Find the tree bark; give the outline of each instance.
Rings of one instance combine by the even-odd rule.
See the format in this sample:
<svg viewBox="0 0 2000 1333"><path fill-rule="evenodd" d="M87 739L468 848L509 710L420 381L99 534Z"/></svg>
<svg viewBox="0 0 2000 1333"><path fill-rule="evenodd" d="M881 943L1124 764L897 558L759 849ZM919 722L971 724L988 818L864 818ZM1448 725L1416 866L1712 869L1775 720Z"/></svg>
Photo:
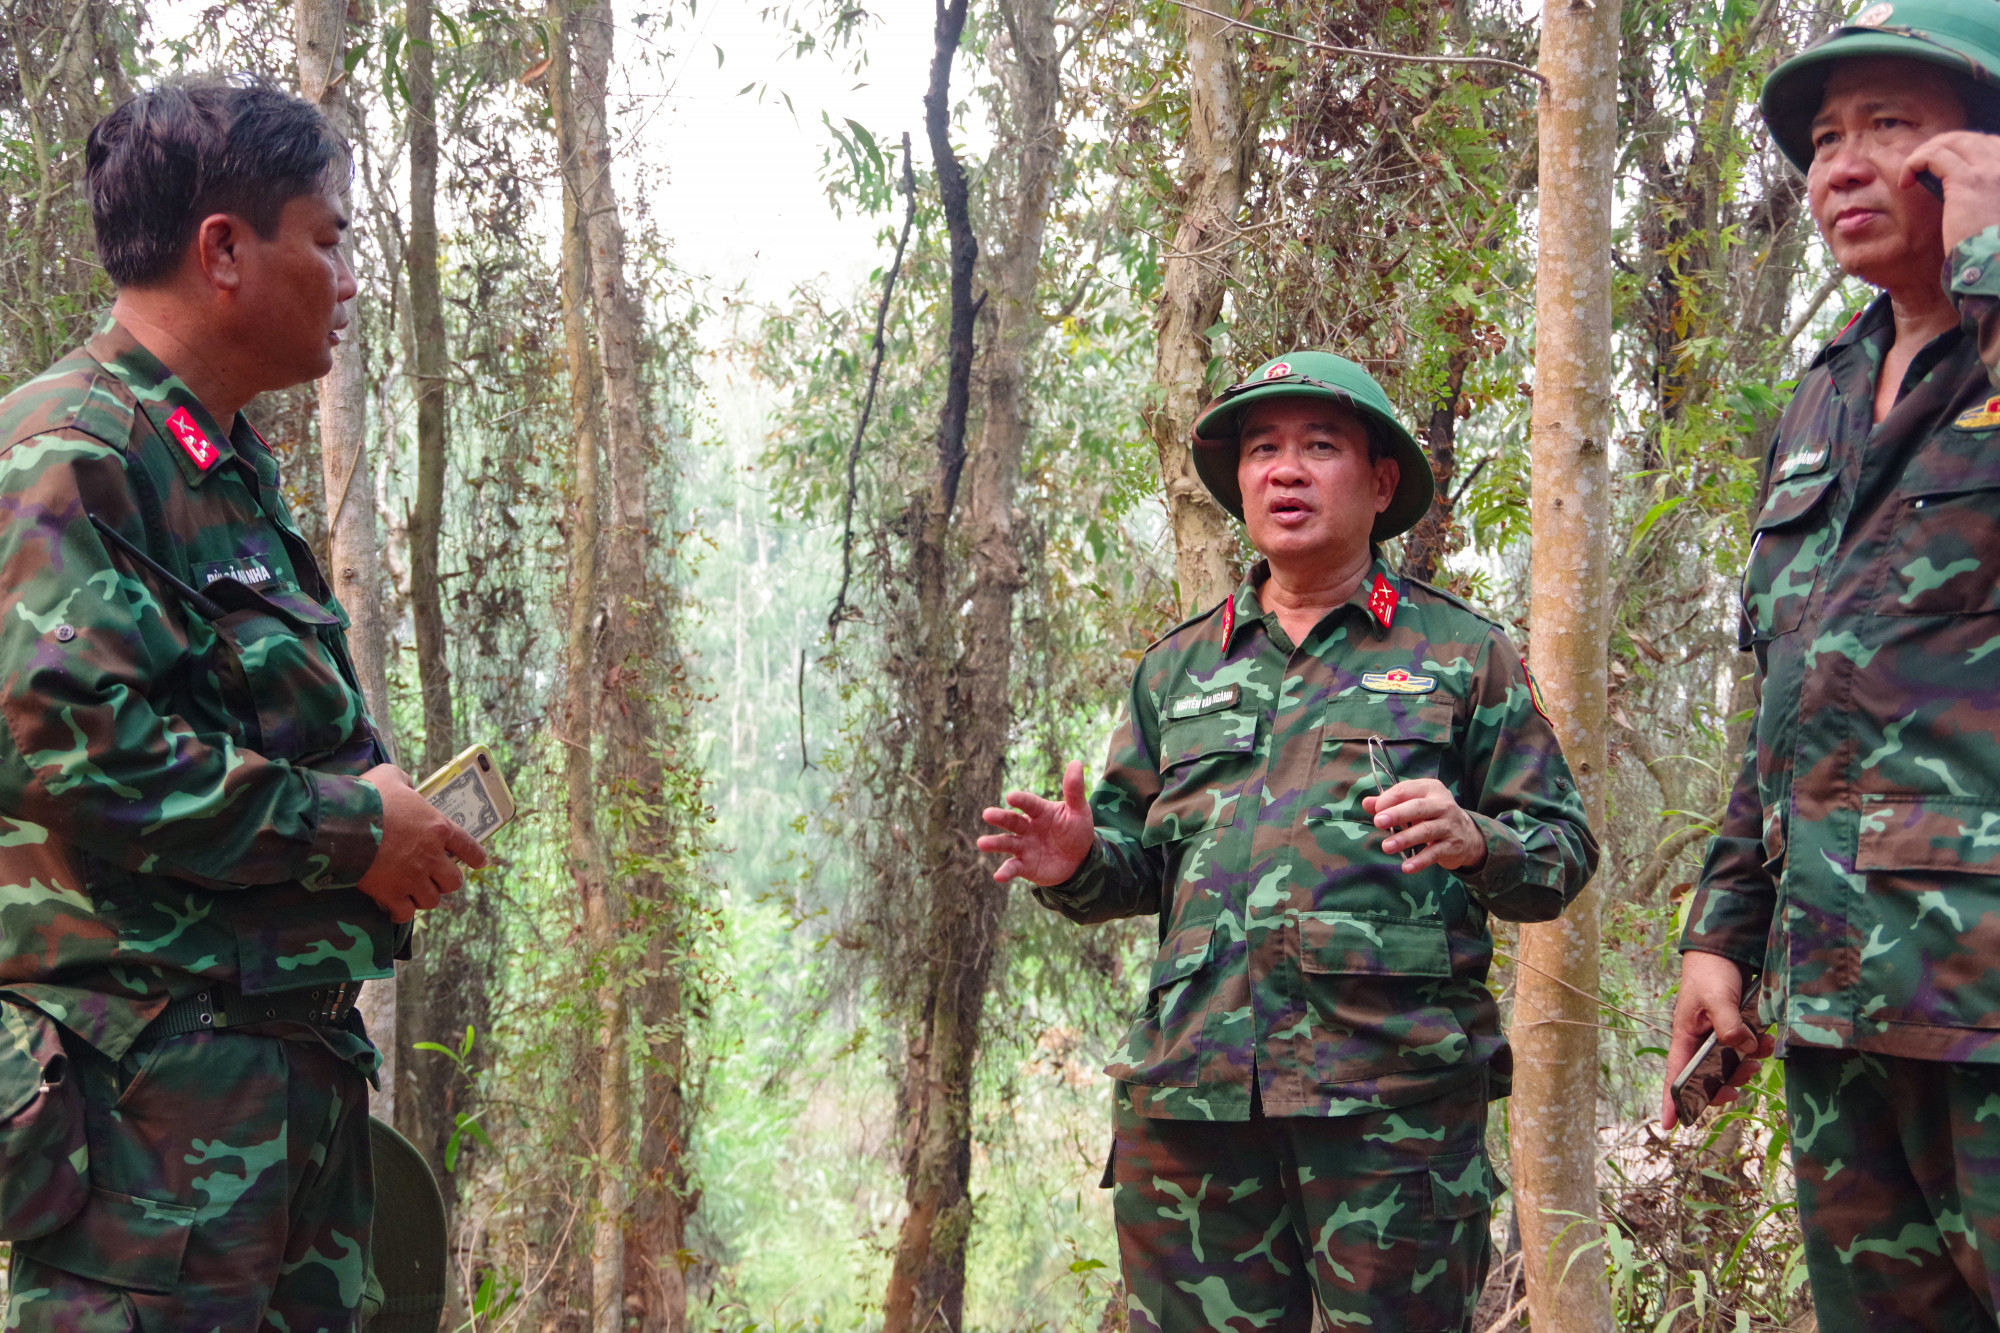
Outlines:
<svg viewBox="0 0 2000 1333"><path fill-rule="evenodd" d="M1011 120L1002 147L1013 155L996 179L1010 185L990 264L996 306L985 364L984 415L960 525L972 568L969 606L961 618L947 604L949 530L957 497L955 466L967 414L949 394L940 427L937 480L913 558L919 577L924 649L916 686L921 727L917 778L931 795L925 841L926 880L954 887L933 900L925 927L925 1002L910 1031L902 1097L907 1209L885 1298L885 1333L963 1326L966 1244L971 1224L971 1102L986 996L997 960L1008 889L996 885L969 845L982 808L1004 784L1011 719L1010 694L1015 597L1025 582L1013 508L1028 428L1025 388L1028 356L1046 328L1037 299L1037 279L1060 151L1059 52L1049 0L1009 0L997 7L1007 38L994 48ZM940 11L926 119L951 236L952 292L949 384L970 401L974 267L979 249L970 225L963 172L950 149L948 79L965 18L963 1ZM963 651L953 660L951 649L961 623Z"/></svg>
<svg viewBox="0 0 2000 1333"><path fill-rule="evenodd" d="M645 978L637 993L649 1048L641 1052L645 1116L633 1139L627 990L610 978L598 990L605 1072L599 1095L600 1170L592 1245L594 1326L598 1333L622 1330L628 1303L638 1306L646 1330L679 1329L685 1322L686 1289L676 1255L684 1246L686 1186L681 993L671 940L678 920L655 860L668 841L660 810L664 788L656 692L668 643L668 599L655 578L654 508L649 494L654 457L644 430L640 378L640 321L626 274L624 236L613 175L607 103L615 20L606 0L596 0L573 11L574 66L571 74L576 182L589 245L591 292L606 422L605 451L609 529L604 535L601 575L606 621L601 731L611 799L627 810L620 862L633 868L598 898L589 933L602 956L626 933L625 908L642 905L647 938ZM635 1161L644 1169L636 1198L628 1175Z"/></svg>
<svg viewBox="0 0 2000 1333"><path fill-rule="evenodd" d="M327 570L333 590L349 617L348 646L370 716L392 756L394 749L386 681L386 630L381 601L380 552L375 525L375 485L367 454L364 424L367 400L363 379L362 321L356 316L334 351L331 371L319 384L320 444L328 539ZM347 0L294 0L294 31L300 95L320 107L335 131L353 143L356 125L342 73ZM396 981L391 978L367 983L360 1001L363 1017L384 1059L376 1113L393 1121L395 1113L397 1022ZM338 202L351 215L351 205L343 185Z"/></svg>
<svg viewBox="0 0 2000 1333"><path fill-rule="evenodd" d="M415 504L406 516L410 553L410 593L424 721L424 750L420 776L440 768L456 751L445 657L439 555L446 445L445 404L446 337L442 306L435 204L438 151L431 0L406 0L411 213L407 259L417 411L417 478ZM396 989L397 1127L425 1154L438 1177L449 1215L458 1201L458 1173L445 1169L445 1153L471 1085L457 1063L435 1052L414 1049L419 1041L458 1046L467 1027L485 1028L490 987L479 953L463 946L491 925L472 888L446 898L418 927L412 959L400 969Z"/></svg>
<svg viewBox="0 0 2000 1333"><path fill-rule="evenodd" d="M547 16L554 41L549 82L563 194L560 294L568 378L572 487L568 539L568 615L565 640L565 690L562 710L567 858L586 939L596 930L609 883L597 821L596 754L601 694L602 643L606 620L601 581L602 447L601 383L591 330L589 245L583 220L581 162L577 147L569 20L564 0L547 0ZM580 1089L599 1087L602 1051L579 1050L575 1082ZM585 1304L594 1308L594 1262L575 1266ZM587 1096L580 1117L584 1132L595 1140L600 1109L594 1096ZM543 1327L544 1312L536 1309L523 1326ZM556 1291L543 1299L553 1305Z"/></svg>
<svg viewBox="0 0 2000 1333"><path fill-rule="evenodd" d="M1540 197L1534 398L1531 419L1533 536L1530 623L1531 658L1592 823L1601 828L1605 810L1610 533L1608 445L1612 421L1611 223L1617 119L1618 0L1566 0L1545 9L1539 68L1548 80L1539 109ZM1518 1203L1531 1323L1541 1333L1608 1333L1612 1316L1601 1248L1570 1256L1602 1240L1596 1184L1598 924L1597 892L1587 888L1561 920L1521 928L1513 1028L1516 1070L1510 1115L1513 1183Z"/></svg>
<svg viewBox="0 0 2000 1333"><path fill-rule="evenodd" d="M409 90L410 232L406 254L415 360L417 469L414 505L408 516L411 604L424 727L423 774L431 773L454 757L456 748L442 609L440 546L446 454L446 331L443 317L436 210L438 144L431 0L406 0L407 81Z"/></svg>
<svg viewBox="0 0 2000 1333"><path fill-rule="evenodd" d="M1208 333L1222 314L1230 247L1256 157L1262 99L1249 99L1226 23L1196 8L1183 8L1191 101L1188 134L1181 172L1182 213L1163 263L1163 287L1155 322L1158 337L1153 401L1143 415L1158 453L1170 524L1174 535L1179 596L1184 614L1214 605L1233 591L1239 578L1237 533L1230 519L1210 497L1194 470L1190 441L1195 417L1221 383L1211 381L1212 348Z"/></svg>

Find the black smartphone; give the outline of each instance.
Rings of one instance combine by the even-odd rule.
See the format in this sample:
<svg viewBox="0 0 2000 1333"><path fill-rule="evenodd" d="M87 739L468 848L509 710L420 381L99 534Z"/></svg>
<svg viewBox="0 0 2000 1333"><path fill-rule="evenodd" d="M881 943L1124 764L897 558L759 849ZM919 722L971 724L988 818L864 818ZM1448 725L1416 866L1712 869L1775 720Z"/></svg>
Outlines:
<svg viewBox="0 0 2000 1333"><path fill-rule="evenodd" d="M1719 1043L1716 1033L1711 1032L1673 1081L1670 1089L1679 1124L1692 1125L1741 1066L1743 1057L1733 1049ZM1741 1011L1745 1022L1756 1028L1757 983L1753 981L1746 990Z"/></svg>
<svg viewBox="0 0 2000 1333"><path fill-rule="evenodd" d="M1943 185L1940 178L1934 173L1927 169L1921 169L1916 172L1916 179L1919 184L1939 200L1943 200L1944 196Z"/></svg>

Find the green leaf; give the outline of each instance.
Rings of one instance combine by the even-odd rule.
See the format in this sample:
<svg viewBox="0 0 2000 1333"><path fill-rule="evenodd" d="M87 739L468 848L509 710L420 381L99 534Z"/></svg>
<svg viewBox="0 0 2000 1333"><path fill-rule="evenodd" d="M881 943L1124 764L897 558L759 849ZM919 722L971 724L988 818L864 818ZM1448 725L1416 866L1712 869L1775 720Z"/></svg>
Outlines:
<svg viewBox="0 0 2000 1333"><path fill-rule="evenodd" d="M1683 504L1687 497L1683 496L1676 496L1661 501L1652 506L1641 518L1635 526L1628 544L1628 552L1635 549L1647 534L1660 520Z"/></svg>
<svg viewBox="0 0 2000 1333"><path fill-rule="evenodd" d="M1073 1273L1082 1273L1094 1270L1104 1269L1106 1265L1101 1261L1093 1259L1083 1259L1072 1262L1069 1266L1069 1270Z"/></svg>

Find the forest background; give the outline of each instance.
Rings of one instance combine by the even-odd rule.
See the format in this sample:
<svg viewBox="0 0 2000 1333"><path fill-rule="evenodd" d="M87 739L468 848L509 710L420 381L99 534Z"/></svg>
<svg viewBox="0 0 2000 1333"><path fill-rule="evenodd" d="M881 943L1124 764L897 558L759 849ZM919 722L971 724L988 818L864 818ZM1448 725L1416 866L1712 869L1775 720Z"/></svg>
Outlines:
<svg viewBox="0 0 2000 1333"><path fill-rule="evenodd" d="M85 335L107 300L79 187L82 136L130 91L180 71L248 71L303 90L352 135L357 327L330 379L256 405L305 529L337 574L371 697L406 769L425 772L473 740L500 754L523 810L491 869L424 923L420 959L367 1000L394 1067L380 1112L431 1155L453 1212L452 1329L1123 1328L1103 1168L1110 1090L1098 1070L1141 1000L1155 942L1148 921L1078 930L998 885L970 846L978 809L1010 785L1050 790L1066 758L1098 763L1137 656L1162 630L1231 587L1245 554L1186 466L1187 425L1207 394L1282 349L1325 346L1368 364L1431 452L1441 503L1389 559L1489 610L1529 653L1537 262L1553 203L1538 196L1538 13L1507 0L1240 4L1223 15L1177 0L959 0L917 5L338 0L216 5L4 0L0 52L0 391L16 386ZM1652 1128L1679 913L1736 764L1753 699L1732 626L1762 443L1803 364L1868 295L1833 272L1753 108L1761 75L1838 15L1826 0L1598 0L1617 88L1611 219L1609 509L1595 592L1605 605L1603 763L1588 774L1606 853L1587 918L1603 939L1567 1081L1582 1091L1583 1197L1557 1283L1530 1302L1518 1210L1502 1195L1480 1328L1810 1328L1772 1088L1670 1140ZM1496 1117L1491 1146L1503 1181L1515 1122L1552 1109L1527 1087ZM1519 942L1501 925L1495 989L1514 1020Z"/></svg>

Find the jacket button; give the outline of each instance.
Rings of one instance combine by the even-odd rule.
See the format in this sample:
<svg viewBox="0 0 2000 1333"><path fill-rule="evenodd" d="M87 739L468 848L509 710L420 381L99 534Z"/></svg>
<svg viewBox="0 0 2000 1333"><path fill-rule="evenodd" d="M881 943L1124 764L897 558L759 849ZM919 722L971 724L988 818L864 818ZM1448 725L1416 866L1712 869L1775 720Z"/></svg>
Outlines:
<svg viewBox="0 0 2000 1333"><path fill-rule="evenodd" d="M74 628L67 624L61 624L54 630L54 637L60 642L69 642L75 638L76 632Z"/></svg>
<svg viewBox="0 0 2000 1333"><path fill-rule="evenodd" d="M1983 273L1983 269L1976 265L1968 265L1959 273L1958 280L1961 284L1972 284L1978 282Z"/></svg>

